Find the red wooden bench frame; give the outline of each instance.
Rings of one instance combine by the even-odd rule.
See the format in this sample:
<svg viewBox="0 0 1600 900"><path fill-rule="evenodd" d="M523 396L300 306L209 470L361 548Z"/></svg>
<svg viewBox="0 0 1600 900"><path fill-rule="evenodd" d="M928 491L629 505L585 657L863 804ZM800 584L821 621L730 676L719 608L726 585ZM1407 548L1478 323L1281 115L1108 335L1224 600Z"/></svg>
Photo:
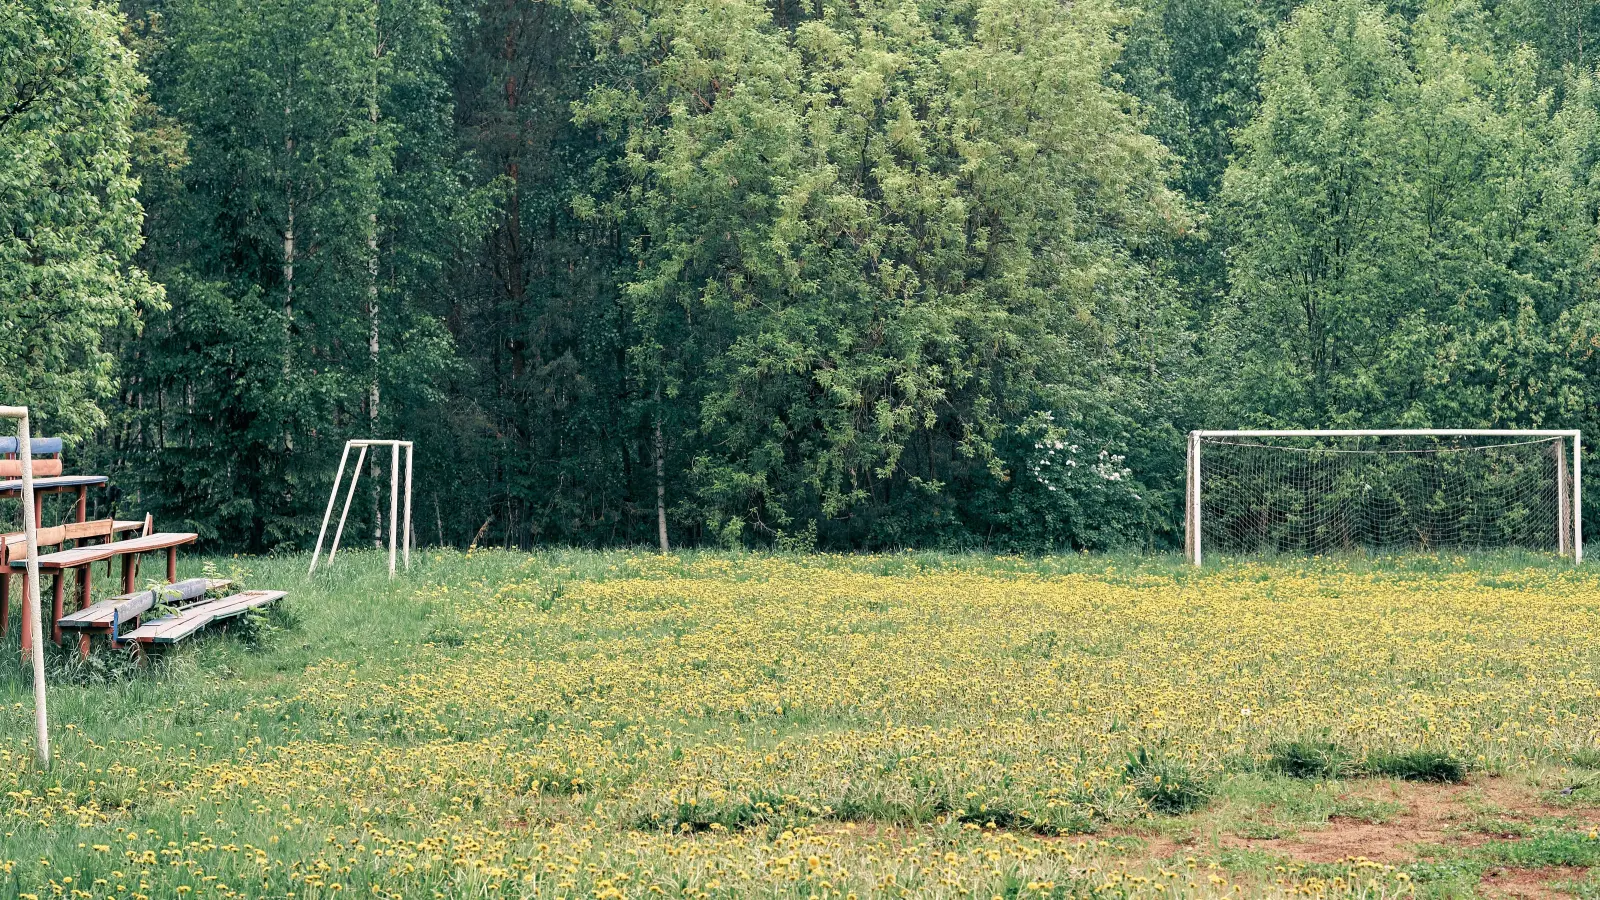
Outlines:
<svg viewBox="0 0 1600 900"><path fill-rule="evenodd" d="M80 545L96 539L113 540L118 533L143 529L147 534L152 529L149 517L143 522L108 519L91 522L79 522L39 529L38 542L39 548L60 547L70 540ZM7 633L9 623L11 578L13 571L8 561L23 552L25 541L22 532L0 535L0 638Z"/></svg>
<svg viewBox="0 0 1600 900"><path fill-rule="evenodd" d="M138 560L143 553L165 550L167 555L167 579L169 583L176 580L176 548L197 540L197 533L153 533L137 538L69 549L40 555L38 561L42 576L47 571L53 575L52 590L52 638L57 644L61 643L61 631L58 621L63 614L66 571L78 569L78 589L80 608L87 608L90 604L93 563L121 557L123 565L123 593L133 592ZM23 650L31 648L32 625L25 615L21 637ZM25 570L26 560L9 560L7 566L10 571ZM80 637L80 650L84 649L89 637L86 633Z"/></svg>

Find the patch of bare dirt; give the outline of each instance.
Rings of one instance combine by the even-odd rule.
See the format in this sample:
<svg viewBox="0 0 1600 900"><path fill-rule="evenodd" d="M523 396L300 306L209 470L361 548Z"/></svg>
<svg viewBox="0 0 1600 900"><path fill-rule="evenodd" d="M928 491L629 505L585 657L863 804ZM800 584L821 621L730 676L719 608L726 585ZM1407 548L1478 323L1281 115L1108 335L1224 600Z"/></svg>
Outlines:
<svg viewBox="0 0 1600 900"><path fill-rule="evenodd" d="M1404 811L1385 822L1376 823L1335 816L1323 827L1306 829L1287 837L1264 840L1228 834L1218 839L1225 846L1264 850L1308 862L1331 862L1360 857L1379 862L1394 863L1415 860L1419 845L1476 846L1493 839L1517 839L1516 825L1536 818L1562 816L1588 820L1594 813L1551 806L1543 802L1534 788L1503 778L1480 778L1464 784L1444 785L1384 781L1354 783L1346 797L1403 804ZM1507 826L1496 831L1496 822Z"/></svg>
<svg viewBox="0 0 1600 900"><path fill-rule="evenodd" d="M1582 879L1586 870L1580 868L1556 866L1539 868L1518 868L1498 867L1486 871L1480 883L1480 892L1486 897L1510 900L1554 900L1571 897L1569 893L1560 889L1555 885Z"/></svg>

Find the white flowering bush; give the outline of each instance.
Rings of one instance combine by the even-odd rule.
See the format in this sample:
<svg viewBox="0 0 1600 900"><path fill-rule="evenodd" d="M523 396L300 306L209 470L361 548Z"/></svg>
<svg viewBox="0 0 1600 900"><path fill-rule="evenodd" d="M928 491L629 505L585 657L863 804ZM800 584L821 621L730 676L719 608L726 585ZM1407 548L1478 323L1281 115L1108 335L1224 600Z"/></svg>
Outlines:
<svg viewBox="0 0 1600 900"><path fill-rule="evenodd" d="M1120 530L1143 517L1145 501L1136 475L1114 442L1058 423L1054 415L1046 411L1031 418L1019 430L1012 476L1012 496L1018 512L1012 523L1020 535L1030 536L1016 541L1020 545L1102 548L1116 543L1130 531Z"/></svg>

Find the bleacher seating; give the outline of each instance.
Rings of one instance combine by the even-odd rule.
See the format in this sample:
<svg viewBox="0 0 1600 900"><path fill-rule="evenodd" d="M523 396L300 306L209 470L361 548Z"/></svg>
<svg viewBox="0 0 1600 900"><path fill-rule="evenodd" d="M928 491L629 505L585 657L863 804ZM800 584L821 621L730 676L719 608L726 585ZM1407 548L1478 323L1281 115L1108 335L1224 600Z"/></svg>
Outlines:
<svg viewBox="0 0 1600 900"><path fill-rule="evenodd" d="M87 521L87 488L107 484L106 476L62 474L62 440L40 437L30 442L35 494L77 491L75 521L37 529L39 575L52 577L49 621L54 641L61 643L63 629L78 632L80 652L88 654L91 634L103 634L113 647L125 641L156 644L171 643L190 635L211 622L228 619L279 600L284 592L248 591L220 598L210 596L230 582L195 578L175 585L177 549L198 539L193 532L155 532L150 517L138 522L110 519ZM21 531L0 535L0 637L5 634L9 623L11 575L26 577L26 540ZM0 438L0 484L0 499L21 494L21 463L17 438ZM96 603L92 600L92 564L106 561L108 575L115 560L122 563L122 595ZM167 588L134 592L140 557L145 553L165 551L166 557L165 579ZM67 572L76 572L78 610L69 614L64 609ZM22 648L32 646L31 623L23 617ZM174 613L154 621L145 621L152 608ZM41 495L35 501L35 514L43 516ZM126 636L119 633L125 624L133 628Z"/></svg>

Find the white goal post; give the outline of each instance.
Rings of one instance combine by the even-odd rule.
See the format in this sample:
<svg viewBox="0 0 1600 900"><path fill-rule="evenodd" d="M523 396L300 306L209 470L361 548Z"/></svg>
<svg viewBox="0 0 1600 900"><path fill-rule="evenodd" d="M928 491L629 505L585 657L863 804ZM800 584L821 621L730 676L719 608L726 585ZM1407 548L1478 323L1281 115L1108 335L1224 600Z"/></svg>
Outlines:
<svg viewBox="0 0 1600 900"><path fill-rule="evenodd" d="M359 448L359 453L343 507L325 565L331 565L338 550L347 517L355 494L361 471L370 447L390 447L388 571L392 579L396 573L397 532L401 537L404 566L408 572L412 538L412 482L414 447L412 441L364 439L346 441L322 522L308 573L308 578L316 569L333 508L336 502L351 447ZM403 523L397 507L401 485L399 477L402 449L405 459Z"/></svg>
<svg viewBox="0 0 1600 900"><path fill-rule="evenodd" d="M1492 534L1546 547L1582 562L1581 431L1537 429L1249 429L1192 431L1187 439L1185 556L1197 566L1203 561L1209 531L1215 539L1266 548L1351 547L1381 531L1380 538L1410 541L1426 549L1471 546L1470 535ZM1219 482L1216 492L1233 492L1220 501L1207 494ZM1385 527L1384 514L1403 522ZM1461 459L1471 454L1476 468Z"/></svg>

